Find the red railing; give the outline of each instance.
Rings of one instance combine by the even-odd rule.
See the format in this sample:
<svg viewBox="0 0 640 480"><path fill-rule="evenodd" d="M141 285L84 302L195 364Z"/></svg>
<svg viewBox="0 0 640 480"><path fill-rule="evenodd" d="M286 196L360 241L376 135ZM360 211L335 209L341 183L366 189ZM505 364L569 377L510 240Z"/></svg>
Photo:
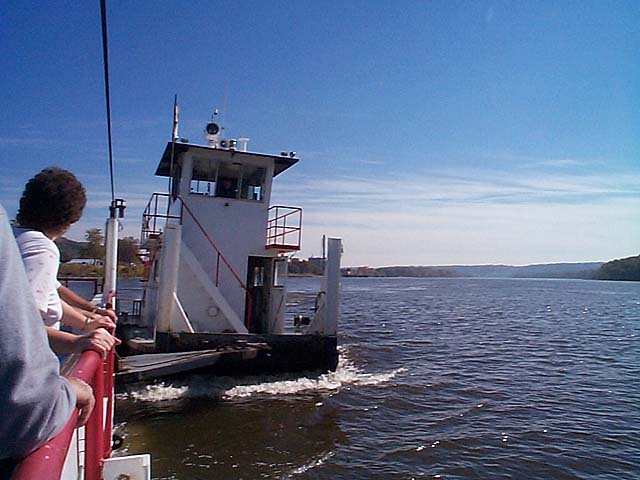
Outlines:
<svg viewBox="0 0 640 480"><path fill-rule="evenodd" d="M247 296L246 313L245 323L249 325L249 319L252 306L252 299L251 294L248 288L223 254L211 237L180 195L176 196L174 202L179 200L181 204L180 215L169 215L169 211L171 203L169 199L171 195L163 193L154 193L147 205L143 214L143 221L141 239L141 244L152 235L159 235L162 231L161 226L157 223L159 219L176 219L182 224L185 210L211 246L212 246L216 253L215 287L219 287L221 261L236 280L241 288L245 291ZM158 207L166 208L165 213L158 213ZM160 203L164 200L157 200L160 198L166 198L166 207ZM154 259L150 258L150 262Z"/></svg>
<svg viewBox="0 0 640 480"><path fill-rule="evenodd" d="M301 239L302 209L298 207L278 206L272 206L269 210L269 217L267 225L267 236L266 247L295 251L300 250Z"/></svg>
<svg viewBox="0 0 640 480"><path fill-rule="evenodd" d="M84 480L100 480L102 476L102 468L104 459L111 457L111 419L113 392L113 373L114 351L112 350L104 363L98 353L94 351L84 351L77 361L70 368L70 372L65 376L79 378L92 386L96 401L95 406L85 427L85 447ZM65 427L59 434L44 445L23 459L18 465L13 473L12 480L24 480L60 478L70 445L77 420L78 411L75 410ZM105 423L105 398L107 419Z"/></svg>
<svg viewBox="0 0 640 480"><path fill-rule="evenodd" d="M160 235L164 224L161 220L175 219L181 222L182 218L182 210L179 215L170 215L170 209L172 202L170 201L171 195L166 193L153 193L143 213L140 241L142 246L150 237Z"/></svg>
<svg viewBox="0 0 640 480"><path fill-rule="evenodd" d="M177 197L182 201L182 210L187 212L195 224L208 242L216 252L217 256L216 261L216 265L215 286L219 287L220 260L224 263L230 272L237 281L241 287L246 293L246 298L245 323L248 327L250 323L250 317L252 309L252 299L251 294L248 288L244 283L228 261L224 256L216 244L190 209L182 199L181 197Z"/></svg>
<svg viewBox="0 0 640 480"><path fill-rule="evenodd" d="M170 215L171 200L172 196L166 193L153 193L143 212L140 240L140 248L137 255L144 264L143 280L148 281L152 263L159 246L158 242L152 243L147 242L151 238L158 238L162 233L162 229L168 219L175 219L182 223L182 208L179 215Z"/></svg>

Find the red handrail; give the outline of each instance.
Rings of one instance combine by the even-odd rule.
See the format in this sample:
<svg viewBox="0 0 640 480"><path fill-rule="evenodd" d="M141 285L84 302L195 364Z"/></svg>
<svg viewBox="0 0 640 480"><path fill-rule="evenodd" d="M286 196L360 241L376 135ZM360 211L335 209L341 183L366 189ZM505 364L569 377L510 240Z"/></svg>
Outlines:
<svg viewBox="0 0 640 480"><path fill-rule="evenodd" d="M112 433L114 406L114 393L113 389L115 376L115 349L111 349L107 355L104 365L104 388L103 397L107 397L106 412L104 413L105 419L103 433L103 458L110 458L112 453Z"/></svg>
<svg viewBox="0 0 640 480"><path fill-rule="evenodd" d="M205 238L215 251L216 256L215 286L219 287L220 269L220 260L224 263L242 289L246 292L247 298L245 317L245 325L249 326L252 307L252 299L251 292L234 269L181 196L177 195L174 197L168 194L158 193L154 193L148 203L143 214L143 222L141 236L141 244L151 235L162 233L157 224L157 218L163 218L167 220L172 219L178 220L181 225L183 222L184 211L186 211ZM167 203L166 213L157 213L158 207L158 200L160 197L167 198L174 198L174 202L179 200L181 204L180 215L169 215L171 201ZM298 226L299 225L301 216L301 209L289 207L276 207L294 209L283 217L297 213L299 214ZM298 231L298 250L299 248L300 238L299 227L291 227L294 231ZM151 262L153 257L148 260Z"/></svg>
<svg viewBox="0 0 640 480"><path fill-rule="evenodd" d="M96 400L94 409L85 427L85 480L100 480L104 459L110 457L111 443L111 422L103 423L104 414L103 399L106 393L110 398L113 388L113 365L114 355L112 350L104 363L97 352L89 350L82 353L78 360L72 367L68 376L78 378L88 383L92 386ZM23 459L18 465L13 473L12 480L24 480L60 478L77 420L78 410L76 409L61 432L42 446Z"/></svg>
<svg viewBox="0 0 640 480"><path fill-rule="evenodd" d="M238 282L243 289L248 293L248 289L244 283L224 256L221 251L213 240L209 235L181 196L175 196L175 200L181 201L181 210L180 215L169 215L170 204L167 206L167 214L157 214L158 197L171 197L171 195L163 193L154 193L148 203L143 214L143 226L141 236L141 240L150 234L159 233L161 232L157 225L156 220L159 218L179 220L180 224L182 224L183 211L186 210L196 225L207 240L217 253L217 261L218 265L216 268L217 272L219 269L219 261L221 259ZM216 275L216 286L218 286L218 272ZM149 219L153 219L153 224L149 223ZM145 222L150 224L145 226ZM152 211L152 202L154 206Z"/></svg>
<svg viewBox="0 0 640 480"><path fill-rule="evenodd" d="M59 434L44 445L26 457L17 465L11 478L13 480L30 480L38 478L44 479L49 478L59 478L62 472L64 464L71 441L77 419L77 410L69 420L65 427Z"/></svg>
<svg viewBox="0 0 640 480"><path fill-rule="evenodd" d="M282 248L294 250L299 250L301 241L302 209L298 207L293 207L276 205L269 208L270 217L267 224L267 238L266 247ZM282 209L285 213L280 213ZM289 219L289 224L286 223Z"/></svg>
<svg viewBox="0 0 640 480"><path fill-rule="evenodd" d="M238 282L243 289L248 293L250 292L247 287L222 253L213 240L208 234L202 225L192 212L186 203L179 196L177 197L181 200L183 209L187 211L201 232L205 237L210 244L215 250L218 256L218 263L220 258L221 259Z"/></svg>
<svg viewBox="0 0 640 480"><path fill-rule="evenodd" d="M182 214L178 215L170 215L169 212L171 204L171 195L164 193L153 193L143 212L142 226L140 238L141 246L152 235L156 235L161 233L161 229L158 225L158 219L172 219L181 220ZM166 200L166 212L162 213L158 213L159 201L161 198Z"/></svg>
<svg viewBox="0 0 640 480"><path fill-rule="evenodd" d="M240 278L211 237L209 235L189 207L180 196L176 197L181 201L182 209L188 213L196 225L209 243L217 253L215 285L217 288L219 284L219 274L220 258L222 260L241 287L246 292L247 298L245 317L245 325L248 326L250 322L250 318L252 309L252 298L251 293L248 288Z"/></svg>

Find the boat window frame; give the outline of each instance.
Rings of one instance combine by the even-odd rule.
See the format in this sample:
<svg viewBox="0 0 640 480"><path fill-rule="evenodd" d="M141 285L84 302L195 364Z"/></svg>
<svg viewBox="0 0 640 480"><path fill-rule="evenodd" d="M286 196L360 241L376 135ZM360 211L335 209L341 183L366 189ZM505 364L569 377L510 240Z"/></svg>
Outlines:
<svg viewBox="0 0 640 480"><path fill-rule="evenodd" d="M267 179L267 167L248 164L243 164L241 170L240 186L239 191L239 196L241 200L245 200L253 202L264 203L265 193L265 187ZM256 194L255 188L259 188L258 198L253 198L249 197L249 191L250 187L255 189L251 192L254 197ZM254 177L259 180L254 184L248 182L253 182Z"/></svg>
<svg viewBox="0 0 640 480"><path fill-rule="evenodd" d="M278 257L273 259L272 287L281 289L285 287L288 279L288 259L285 257ZM284 272L279 274L278 267L280 265L284 265Z"/></svg>
<svg viewBox="0 0 640 480"><path fill-rule="evenodd" d="M215 196L215 192L218 184L219 162L215 161L201 159L196 157L193 164L191 174L189 191L190 195L194 195L211 197ZM206 173L205 178L199 178L203 175L195 175L196 172L201 172L197 169L203 161L207 163ZM206 184L206 191L200 189L200 183ZM194 191L194 181L196 185L196 187Z"/></svg>
<svg viewBox="0 0 640 480"><path fill-rule="evenodd" d="M266 166L252 163L240 162L233 162L228 160L200 158L195 157L191 173L189 194L193 195L218 198L228 200L241 200L250 202L265 203L269 171ZM223 190L223 183L227 181L231 181L232 185Z"/></svg>

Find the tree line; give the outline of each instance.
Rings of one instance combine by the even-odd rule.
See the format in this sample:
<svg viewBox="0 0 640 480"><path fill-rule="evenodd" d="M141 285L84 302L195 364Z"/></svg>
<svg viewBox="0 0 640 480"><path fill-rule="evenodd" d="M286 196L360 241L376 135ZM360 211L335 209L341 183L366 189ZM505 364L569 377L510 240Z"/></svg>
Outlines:
<svg viewBox="0 0 640 480"><path fill-rule="evenodd" d="M388 277L447 277L460 276L453 272L446 269L422 266L393 266L376 268L366 267L351 267L342 269L343 275L347 276ZM65 239L57 242L60 249L62 262L67 262L73 258L102 259L104 255L104 236L100 228L92 228L85 231L85 242L75 242ZM640 281L640 255L614 260L601 265L592 275L592 279L607 280ZM141 261L137 255L139 248L139 239L129 236L118 240L118 254L120 263L128 265L140 265ZM318 263L292 258L289 264L289 273L296 275L319 275L323 273L322 268Z"/></svg>
<svg viewBox="0 0 640 480"><path fill-rule="evenodd" d="M64 238L56 242L60 250L61 260L64 263L74 258L91 259L103 259L105 251L104 248L104 236L100 228L92 228L85 231L85 237L86 242L75 242ZM118 255L120 263L135 264L142 263L137 255L139 247L139 240L133 237L129 236L118 240Z"/></svg>
<svg viewBox="0 0 640 480"><path fill-rule="evenodd" d="M606 280L640 281L640 255L614 260L602 265L596 272L594 276L595 279Z"/></svg>

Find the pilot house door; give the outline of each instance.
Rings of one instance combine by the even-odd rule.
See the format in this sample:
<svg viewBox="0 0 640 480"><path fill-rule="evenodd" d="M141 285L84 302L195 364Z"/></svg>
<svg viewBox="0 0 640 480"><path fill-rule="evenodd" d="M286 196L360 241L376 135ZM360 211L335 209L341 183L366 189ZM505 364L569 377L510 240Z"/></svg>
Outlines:
<svg viewBox="0 0 640 480"><path fill-rule="evenodd" d="M247 284L248 290L246 306L246 315L245 322L250 333L269 333L268 323L269 315L269 291L271 283L271 267L272 259L268 257L263 257L249 256L248 267Z"/></svg>

